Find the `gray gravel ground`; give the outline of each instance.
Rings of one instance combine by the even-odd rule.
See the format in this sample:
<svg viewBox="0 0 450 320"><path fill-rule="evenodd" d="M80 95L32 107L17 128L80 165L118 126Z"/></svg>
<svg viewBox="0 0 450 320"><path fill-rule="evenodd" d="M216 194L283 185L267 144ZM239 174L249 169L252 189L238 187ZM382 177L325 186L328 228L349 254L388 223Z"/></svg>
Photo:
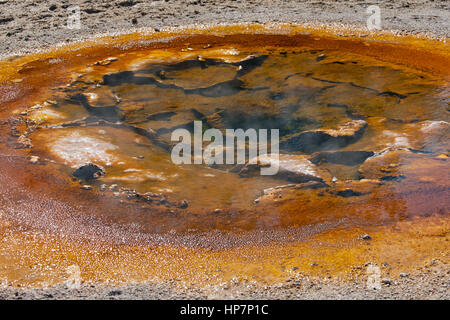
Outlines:
<svg viewBox="0 0 450 320"><path fill-rule="evenodd" d="M435 36L448 37L450 28L450 2L446 0L427 1L423 0L376 1L352 0L343 1L255 0L170 0L156 1L134 0L65 0L61 1L49 0L0 0L0 55L8 55L18 52L28 52L37 48L43 48L62 42L70 42L90 37L99 34L126 31L132 28L162 28L196 24L241 23L260 23L275 22L343 24L365 29L367 17L366 9L369 5L376 4L381 8L381 22L383 30L392 30L409 33L428 33ZM67 7L77 4L81 10L81 30L71 30L66 27L69 14Z"/></svg>
<svg viewBox="0 0 450 320"><path fill-rule="evenodd" d="M264 287L247 283L233 282L222 285L201 288L188 286L184 287L176 286L176 282L132 284L114 287L102 285L83 285L78 289L71 289L64 285L60 285L46 289L19 289L10 287L0 290L0 299L22 299L26 300L85 299L111 300L120 299L148 299L152 300L169 299L188 300L205 299L292 299L300 300L319 299L344 299L348 300L359 299L399 299L403 300L410 299L433 299L446 300L450 299L450 271L424 269L417 274L383 280L388 282L382 284L380 289L368 289L364 280L351 282L343 282L329 281L305 278L291 279L283 283Z"/></svg>
<svg viewBox="0 0 450 320"><path fill-rule="evenodd" d="M104 33L120 32L137 28L159 28L198 24L227 23L255 23L278 22L343 24L365 29L367 16L365 8L373 3L381 7L382 29L414 34L424 33L443 38L448 37L450 28L450 2L446 0L427 1L421 0L379 1L335 1L261 0L167 0L163 1L113 0L65 0L61 1L25 0L0 0L0 55L10 55L20 52L25 53L63 42L71 42ZM83 284L80 289L74 290L61 285L47 289L22 289L6 286L0 289L0 299L194 299L198 298L211 299L219 298L230 299L242 298L253 299L450 299L450 270L446 264L437 269L423 267L414 275L393 278L390 285L385 284L378 290L367 290L364 278L353 282L334 282L322 280L294 279L280 284L264 287L240 283L234 283L221 286L200 288L175 286L175 282L134 284L118 287ZM68 14L67 7L71 5L80 5L82 26L80 30L71 30L66 27Z"/></svg>

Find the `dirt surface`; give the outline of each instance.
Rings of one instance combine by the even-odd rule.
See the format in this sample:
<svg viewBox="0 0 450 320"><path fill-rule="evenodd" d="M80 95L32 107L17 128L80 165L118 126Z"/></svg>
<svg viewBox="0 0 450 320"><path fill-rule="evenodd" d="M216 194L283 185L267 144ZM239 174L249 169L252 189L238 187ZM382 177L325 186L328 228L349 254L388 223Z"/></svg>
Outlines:
<svg viewBox="0 0 450 320"><path fill-rule="evenodd" d="M141 28L159 29L197 24L243 23L271 23L269 22L328 24L366 29L366 6L376 3L369 1L287 1L280 0L264 1L188 1L182 0L148 1L101 0L97 1L20 1L0 0L0 56L31 52L61 43L68 43L93 37L98 34L132 31ZM7 281L0 284L0 299L193 299L197 298L210 299L222 298L229 299L243 298L252 299L450 299L450 273L448 265L435 259L410 274L396 274L382 279L381 289L367 289L366 266L360 266L359 276L352 281L340 281L336 279L295 277L284 282L264 286L237 281L203 288L178 285L176 281L133 284L118 287L94 283L82 283L78 289L72 289L66 285L59 285L44 289L17 288ZM445 39L450 35L450 6L448 1L415 1L380 1L382 30L405 34L422 34ZM68 6L79 5L81 10L81 30L71 30L67 28Z"/></svg>
<svg viewBox="0 0 450 320"><path fill-rule="evenodd" d="M119 0L102 0L94 1L82 0L60 1L32 1L0 0L0 55L10 55L19 52L29 52L35 49L41 49L59 43L71 42L92 37L98 34L121 32L128 32L133 29L144 28L163 28L199 24L244 23L305 23L346 25L363 29L367 27L367 17L366 8L373 4L378 4L381 11L381 30L391 30L402 33L425 34L441 37L448 37L450 28L450 6L448 1L405 0L399 1L334 1L264 0L260 1L202 0L129 1ZM67 22L70 13L67 8L72 5L79 5L81 15L81 29L67 29Z"/></svg>
<svg viewBox="0 0 450 320"><path fill-rule="evenodd" d="M297 277L289 279L285 282L262 287L253 283L236 281L201 288L197 287L183 286L175 281L142 283L116 287L93 284L83 284L76 288L63 284L48 288L29 289L25 290L19 288L7 287L0 289L0 299L37 300L73 299L122 300L127 299L136 300L149 299L153 300L168 299L188 300L201 299L295 299L315 300L328 299L367 299L371 300L376 299L384 300L389 299L418 299L422 300L437 299L449 300L449 267L438 260L432 260L412 274L401 273L392 278L381 278L381 285L376 289L368 286L364 276L351 282L341 282L335 279L321 279L305 277ZM366 270L362 270L363 275Z"/></svg>

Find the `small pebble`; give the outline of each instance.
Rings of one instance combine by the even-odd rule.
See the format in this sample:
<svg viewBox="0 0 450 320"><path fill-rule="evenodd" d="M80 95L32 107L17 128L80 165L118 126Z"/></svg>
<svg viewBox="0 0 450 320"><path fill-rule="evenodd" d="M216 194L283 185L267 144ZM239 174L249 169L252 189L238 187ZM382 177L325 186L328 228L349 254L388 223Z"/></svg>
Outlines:
<svg viewBox="0 0 450 320"><path fill-rule="evenodd" d="M131 192L132 193L128 193L126 197L128 201L129 200L132 200L138 198L139 198L139 194Z"/></svg>
<svg viewBox="0 0 450 320"><path fill-rule="evenodd" d="M88 185L84 185L80 187L82 188L80 189L85 190L92 190L92 186Z"/></svg>
<svg viewBox="0 0 450 320"><path fill-rule="evenodd" d="M360 238L363 240L371 240L372 238L370 235L366 234L362 235Z"/></svg>
<svg viewBox="0 0 450 320"><path fill-rule="evenodd" d="M118 290L113 290L115 291L110 291L108 294L108 296L117 296L122 294L122 291Z"/></svg>
<svg viewBox="0 0 450 320"><path fill-rule="evenodd" d="M37 156L31 156L29 160L29 161L31 164L35 164L39 162L40 158Z"/></svg>
<svg viewBox="0 0 450 320"><path fill-rule="evenodd" d="M320 54L316 59L316 61L321 61L325 59L326 58L325 54Z"/></svg>
<svg viewBox="0 0 450 320"><path fill-rule="evenodd" d="M183 202L182 200L178 207L182 209L184 209L188 207L188 202L187 200L183 200Z"/></svg>

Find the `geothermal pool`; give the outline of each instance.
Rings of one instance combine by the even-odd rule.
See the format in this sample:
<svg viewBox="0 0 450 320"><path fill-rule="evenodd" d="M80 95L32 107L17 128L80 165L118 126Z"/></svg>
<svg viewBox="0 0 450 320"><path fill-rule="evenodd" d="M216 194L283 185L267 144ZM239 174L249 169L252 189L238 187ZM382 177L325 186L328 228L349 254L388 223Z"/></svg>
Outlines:
<svg viewBox="0 0 450 320"><path fill-rule="evenodd" d="M428 51L412 42L397 43L379 40L328 37L320 34L242 34L227 32L150 36L130 35L77 45L27 57L5 59L0 87L2 209L16 226L81 239L92 238L124 244L162 243L214 247L261 244L261 240L286 243L341 230L357 230L435 216L446 218L449 207L449 119L448 58L440 48ZM260 170L268 164L263 155L254 163L174 164L170 154L177 142L170 138L173 130L184 129L193 135L195 123L202 123L202 131L215 128L226 138L226 129L278 129L279 142L268 140L268 149L279 148L278 172L274 175L261 175ZM216 156L225 156L228 146L224 146ZM210 142L204 141L200 148L204 152Z"/></svg>
<svg viewBox="0 0 450 320"><path fill-rule="evenodd" d="M220 229L246 228L284 227L325 220L329 222L348 214L335 212L336 207L357 205L360 212L370 207L369 219L382 220L446 210L448 195L447 189L449 128L448 85L434 75L351 52L298 45L294 47L266 45L249 41L245 46L204 43L164 49L123 49L118 55L81 63L71 73L71 82L53 88L45 99L26 108L9 122L12 147L26 150L33 163L43 170L49 160L68 184L78 184L84 193L95 193L103 201L119 202L124 207L118 216L151 229L162 223L185 230L191 224L213 224ZM174 130L183 128L193 133L196 120L206 129L218 129L225 136L225 129L279 129L279 169L276 175L263 176L254 168L263 165L259 158L257 164L173 164L170 153L176 143L170 137ZM45 64L44 76L65 64L63 59L53 58L23 65L18 72L24 75ZM401 210L389 211L386 204L400 201L404 203ZM99 173L73 174L89 164ZM140 208L141 214L130 213L126 206ZM156 210L166 218L156 217L157 223L150 218ZM439 201L426 201L430 196L438 197ZM203 142L203 151L209 143Z"/></svg>

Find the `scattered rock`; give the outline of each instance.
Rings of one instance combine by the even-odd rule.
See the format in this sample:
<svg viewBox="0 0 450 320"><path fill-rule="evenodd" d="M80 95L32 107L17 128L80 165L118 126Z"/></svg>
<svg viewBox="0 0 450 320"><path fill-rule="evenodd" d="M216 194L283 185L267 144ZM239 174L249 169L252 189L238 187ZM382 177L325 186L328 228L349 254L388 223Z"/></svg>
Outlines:
<svg viewBox="0 0 450 320"><path fill-rule="evenodd" d="M88 185L82 185L81 188L83 190L92 190L92 186Z"/></svg>
<svg viewBox="0 0 450 320"><path fill-rule="evenodd" d="M33 147L32 143L30 137L29 139L26 135L22 135L18 137L17 142L15 145L15 148L18 149L29 149Z"/></svg>
<svg viewBox="0 0 450 320"><path fill-rule="evenodd" d="M140 198L140 193L139 195L136 191L132 190L134 191L126 191L124 192L126 196L127 201L128 200L132 200L135 199Z"/></svg>
<svg viewBox="0 0 450 320"><path fill-rule="evenodd" d="M144 198L143 198L145 202L150 203L154 202L153 201L153 198L150 196L144 196Z"/></svg>
<svg viewBox="0 0 450 320"><path fill-rule="evenodd" d="M166 80L167 79L166 72L164 70L160 70L156 72L156 76L158 76L158 78L162 80Z"/></svg>
<svg viewBox="0 0 450 320"><path fill-rule="evenodd" d="M46 100L44 103L44 105L58 106L56 105L58 105L57 101L53 100ZM39 109L43 107L39 105L36 106L32 107L31 109L35 110L34 108L36 107L36 109Z"/></svg>
<svg viewBox="0 0 450 320"><path fill-rule="evenodd" d="M189 205L187 200L183 200L179 203L178 207L182 209L184 209L188 207L188 205Z"/></svg>
<svg viewBox="0 0 450 320"><path fill-rule="evenodd" d="M326 57L326 55L324 54L320 54L316 59L317 62L319 62L325 59Z"/></svg>
<svg viewBox="0 0 450 320"><path fill-rule="evenodd" d="M382 283L389 286L390 285L394 282L391 281L393 280L389 278L383 278L381 281Z"/></svg>
<svg viewBox="0 0 450 320"><path fill-rule="evenodd" d="M44 107L40 104L37 104L33 106L29 109L34 110L38 110L43 108Z"/></svg>
<svg viewBox="0 0 450 320"><path fill-rule="evenodd" d="M118 58L114 57L111 57L107 58L103 60L95 62L94 65L98 65L105 66L109 65L113 62L118 60Z"/></svg>
<svg viewBox="0 0 450 320"><path fill-rule="evenodd" d="M82 166L73 172L73 176L88 181L96 179L105 174L105 172L103 168L94 164L90 163Z"/></svg>
<svg viewBox="0 0 450 320"><path fill-rule="evenodd" d="M31 164L35 164L39 162L40 158L41 157L35 156L31 156L29 160L29 161Z"/></svg>
<svg viewBox="0 0 450 320"><path fill-rule="evenodd" d="M406 273L400 273L400 277L403 278L407 278L409 275Z"/></svg>
<svg viewBox="0 0 450 320"><path fill-rule="evenodd" d="M372 237L370 235L366 234L365 234L361 236L360 239L365 240L372 240Z"/></svg>

